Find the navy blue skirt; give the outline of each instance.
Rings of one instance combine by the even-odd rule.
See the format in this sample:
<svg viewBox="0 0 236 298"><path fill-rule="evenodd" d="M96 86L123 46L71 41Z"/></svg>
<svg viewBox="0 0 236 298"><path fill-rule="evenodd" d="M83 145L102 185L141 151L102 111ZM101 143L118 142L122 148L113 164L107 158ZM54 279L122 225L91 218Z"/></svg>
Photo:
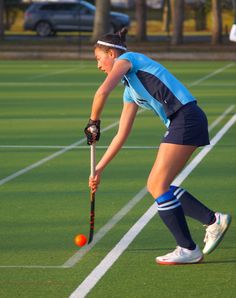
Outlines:
<svg viewBox="0 0 236 298"><path fill-rule="evenodd" d="M172 115L169 118L171 122L167 132L165 134L163 140L162 138L162 143L169 143L183 145L190 145L199 147L200 146L209 145L208 123L207 118L205 114L199 107L196 102L192 102L185 105Z"/></svg>

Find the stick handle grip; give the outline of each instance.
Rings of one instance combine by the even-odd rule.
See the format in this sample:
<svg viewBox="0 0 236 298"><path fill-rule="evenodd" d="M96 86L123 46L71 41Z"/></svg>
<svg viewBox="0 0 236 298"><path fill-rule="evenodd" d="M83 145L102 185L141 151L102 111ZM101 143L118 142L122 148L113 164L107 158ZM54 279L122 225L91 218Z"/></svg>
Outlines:
<svg viewBox="0 0 236 298"><path fill-rule="evenodd" d="M90 176L93 177L95 176L96 159L95 148L96 150L95 144L94 142L90 147L90 165L91 167L90 172Z"/></svg>

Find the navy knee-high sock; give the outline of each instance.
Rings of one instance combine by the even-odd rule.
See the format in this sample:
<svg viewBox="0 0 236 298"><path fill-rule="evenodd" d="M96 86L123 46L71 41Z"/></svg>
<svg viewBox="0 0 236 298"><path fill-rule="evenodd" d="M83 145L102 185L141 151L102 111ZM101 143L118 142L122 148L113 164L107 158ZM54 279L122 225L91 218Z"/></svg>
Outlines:
<svg viewBox="0 0 236 298"><path fill-rule="evenodd" d="M204 205L188 192L185 190L179 187L174 186L170 186L170 190L174 195L181 203L185 216L188 216L197 220L201 222L202 224L209 225L215 222L215 213L207 207Z"/></svg>
<svg viewBox="0 0 236 298"><path fill-rule="evenodd" d="M183 210L180 203L176 197L174 196L172 191L168 191L156 199L157 204L158 208L158 212L161 218L165 224L171 232L175 238L178 245L191 250L195 249L196 245L192 239L190 234L184 214Z"/></svg>

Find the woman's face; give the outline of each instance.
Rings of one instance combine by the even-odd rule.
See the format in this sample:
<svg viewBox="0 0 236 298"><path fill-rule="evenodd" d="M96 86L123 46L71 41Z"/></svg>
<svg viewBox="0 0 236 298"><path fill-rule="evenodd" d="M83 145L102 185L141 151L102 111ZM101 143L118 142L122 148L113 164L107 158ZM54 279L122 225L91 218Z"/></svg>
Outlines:
<svg viewBox="0 0 236 298"><path fill-rule="evenodd" d="M113 67L115 60L115 59L117 56L115 51L113 50L108 50L107 52L102 49L97 47L96 49L95 47L95 56L97 61L97 65L98 69L108 74L110 73Z"/></svg>

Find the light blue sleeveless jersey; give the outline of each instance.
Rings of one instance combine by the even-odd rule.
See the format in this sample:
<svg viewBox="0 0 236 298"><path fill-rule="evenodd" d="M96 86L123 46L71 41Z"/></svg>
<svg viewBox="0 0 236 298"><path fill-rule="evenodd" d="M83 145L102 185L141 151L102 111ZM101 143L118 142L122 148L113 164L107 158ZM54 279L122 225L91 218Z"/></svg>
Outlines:
<svg viewBox="0 0 236 298"><path fill-rule="evenodd" d="M168 118L170 116L178 110L184 105L188 103L196 100L183 84L179 81L164 67L159 63L142 54L133 52L127 52L118 57L117 60L128 60L131 64L131 68L127 74L124 77L122 81L125 85L125 89L123 98L125 102L134 102L141 107L154 111L161 119L168 128L170 121Z"/></svg>

